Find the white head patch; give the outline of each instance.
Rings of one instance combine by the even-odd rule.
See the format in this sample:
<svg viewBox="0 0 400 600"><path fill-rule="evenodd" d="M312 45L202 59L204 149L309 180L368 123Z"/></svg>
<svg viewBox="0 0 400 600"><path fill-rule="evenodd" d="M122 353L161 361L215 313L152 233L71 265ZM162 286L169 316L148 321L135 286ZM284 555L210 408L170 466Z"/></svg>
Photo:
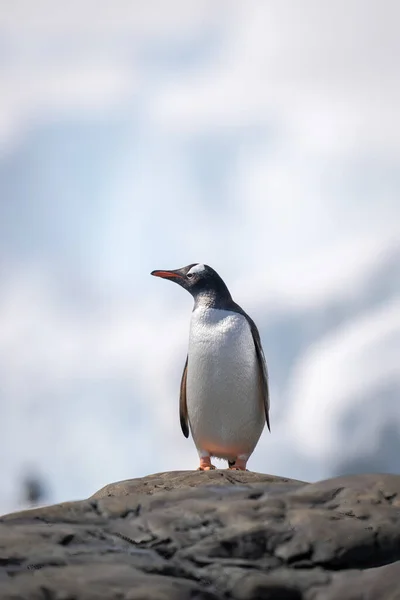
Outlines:
<svg viewBox="0 0 400 600"><path fill-rule="evenodd" d="M188 272L188 274L197 274L202 272L205 271L205 265L203 264L195 264Z"/></svg>

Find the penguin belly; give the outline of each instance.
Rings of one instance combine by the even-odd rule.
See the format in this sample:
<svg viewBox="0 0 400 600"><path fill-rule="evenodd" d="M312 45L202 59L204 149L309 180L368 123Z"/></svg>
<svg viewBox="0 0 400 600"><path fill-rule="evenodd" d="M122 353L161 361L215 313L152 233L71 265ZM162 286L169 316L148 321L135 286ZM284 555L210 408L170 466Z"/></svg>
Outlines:
<svg viewBox="0 0 400 600"><path fill-rule="evenodd" d="M239 455L251 455L259 439L265 424L265 411L260 386L259 369L254 342L249 323L243 315L232 311L200 307L195 309L192 315L189 342L186 390L187 407L189 424L195 444L199 452L206 452L213 456L233 461Z"/></svg>

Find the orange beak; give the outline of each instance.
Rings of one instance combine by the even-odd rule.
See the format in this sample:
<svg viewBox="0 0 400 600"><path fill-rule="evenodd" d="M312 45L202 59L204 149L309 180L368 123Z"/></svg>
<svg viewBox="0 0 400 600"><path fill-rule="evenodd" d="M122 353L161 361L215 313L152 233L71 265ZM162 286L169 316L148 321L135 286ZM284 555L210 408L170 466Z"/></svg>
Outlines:
<svg viewBox="0 0 400 600"><path fill-rule="evenodd" d="M174 271L160 270L156 270L151 272L151 275L162 278L167 279L182 279L182 275Z"/></svg>

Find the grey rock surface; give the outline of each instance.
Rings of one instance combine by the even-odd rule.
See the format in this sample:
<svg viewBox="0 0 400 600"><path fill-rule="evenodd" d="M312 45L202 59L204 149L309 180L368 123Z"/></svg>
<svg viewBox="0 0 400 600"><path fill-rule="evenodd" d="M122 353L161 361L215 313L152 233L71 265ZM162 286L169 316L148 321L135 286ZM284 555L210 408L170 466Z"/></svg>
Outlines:
<svg viewBox="0 0 400 600"><path fill-rule="evenodd" d="M87 500L72 502L15 513L0 518L0 599L64 600L115 599L183 599L212 600L225 598L236 600L276 599L295 600L400 600L400 475L364 475L340 477L312 484L255 473L218 470L210 472L180 472L162 473L106 486Z"/></svg>

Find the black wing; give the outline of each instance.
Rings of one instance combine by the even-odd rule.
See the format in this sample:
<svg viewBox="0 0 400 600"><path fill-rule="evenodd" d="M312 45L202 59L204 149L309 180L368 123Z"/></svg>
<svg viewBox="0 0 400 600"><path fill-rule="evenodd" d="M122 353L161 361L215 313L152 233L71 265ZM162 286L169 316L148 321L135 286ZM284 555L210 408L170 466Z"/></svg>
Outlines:
<svg viewBox="0 0 400 600"><path fill-rule="evenodd" d="M187 357L185 364L181 381L180 392L179 411L181 428L184 435L187 439L189 435L188 416L187 410L186 391L187 369L188 361Z"/></svg>
<svg viewBox="0 0 400 600"><path fill-rule="evenodd" d="M269 395L268 372L265 357L262 347L261 342L260 336L257 328L254 322L250 318L249 321L255 345L259 369L261 387L264 404L267 427L271 432L269 419L270 401Z"/></svg>

